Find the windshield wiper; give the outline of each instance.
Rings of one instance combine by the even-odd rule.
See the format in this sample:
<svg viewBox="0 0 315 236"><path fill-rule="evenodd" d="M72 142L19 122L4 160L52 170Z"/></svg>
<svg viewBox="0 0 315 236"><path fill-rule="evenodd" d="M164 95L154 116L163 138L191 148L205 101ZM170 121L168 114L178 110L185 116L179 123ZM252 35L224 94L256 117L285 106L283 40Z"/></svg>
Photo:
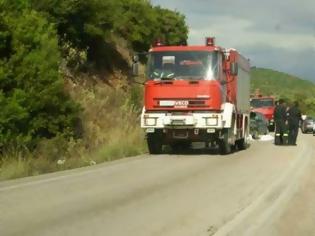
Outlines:
<svg viewBox="0 0 315 236"><path fill-rule="evenodd" d="M174 79L189 80L187 81L191 80L195 81L196 80L204 80L204 77L202 76L179 76Z"/></svg>
<svg viewBox="0 0 315 236"><path fill-rule="evenodd" d="M162 77L158 79L163 80L165 81L166 80L174 80L176 78L174 77Z"/></svg>

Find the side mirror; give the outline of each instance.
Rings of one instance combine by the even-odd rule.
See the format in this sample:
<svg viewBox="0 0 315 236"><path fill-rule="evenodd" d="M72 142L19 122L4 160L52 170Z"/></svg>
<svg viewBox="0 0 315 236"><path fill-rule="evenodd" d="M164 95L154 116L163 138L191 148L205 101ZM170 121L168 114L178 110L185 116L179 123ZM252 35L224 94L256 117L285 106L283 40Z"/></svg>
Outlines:
<svg viewBox="0 0 315 236"><path fill-rule="evenodd" d="M134 63L138 63L139 61L139 56L138 55L134 55L133 57L133 61Z"/></svg>
<svg viewBox="0 0 315 236"><path fill-rule="evenodd" d="M232 62L234 63L231 63L230 67L231 73L231 75L236 76L238 75L238 64L236 62Z"/></svg>
<svg viewBox="0 0 315 236"><path fill-rule="evenodd" d="M139 76L139 63L137 62L133 62L132 65L132 76Z"/></svg>
<svg viewBox="0 0 315 236"><path fill-rule="evenodd" d="M139 76L139 55L137 54L133 56L132 59L132 73L131 71L133 77Z"/></svg>

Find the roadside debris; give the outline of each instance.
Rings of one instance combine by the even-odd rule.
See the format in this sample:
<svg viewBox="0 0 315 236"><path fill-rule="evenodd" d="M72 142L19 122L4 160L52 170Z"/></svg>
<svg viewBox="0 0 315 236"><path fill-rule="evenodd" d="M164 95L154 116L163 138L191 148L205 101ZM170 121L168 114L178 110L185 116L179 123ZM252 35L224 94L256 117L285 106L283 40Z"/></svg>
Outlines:
<svg viewBox="0 0 315 236"><path fill-rule="evenodd" d="M264 135L260 136L259 142L260 141L273 141L274 139L274 137L272 135L268 134L266 135Z"/></svg>
<svg viewBox="0 0 315 236"><path fill-rule="evenodd" d="M66 160L64 158L63 160L60 159L57 161L57 165L61 165L60 166L65 164Z"/></svg>

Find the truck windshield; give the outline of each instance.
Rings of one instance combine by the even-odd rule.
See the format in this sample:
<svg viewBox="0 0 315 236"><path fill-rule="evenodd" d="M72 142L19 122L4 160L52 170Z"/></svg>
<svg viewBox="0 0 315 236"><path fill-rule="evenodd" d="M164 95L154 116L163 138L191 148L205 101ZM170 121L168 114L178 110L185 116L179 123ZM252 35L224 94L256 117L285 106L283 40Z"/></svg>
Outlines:
<svg viewBox="0 0 315 236"><path fill-rule="evenodd" d="M156 52L150 53L148 62L147 71L147 76L150 80L154 79L169 80L175 79L198 80L214 80L218 78L218 61L216 52L194 51L168 51L164 52Z"/></svg>
<svg viewBox="0 0 315 236"><path fill-rule="evenodd" d="M256 108L265 107L269 107L274 106L274 104L273 99L251 99L250 103L251 107Z"/></svg>

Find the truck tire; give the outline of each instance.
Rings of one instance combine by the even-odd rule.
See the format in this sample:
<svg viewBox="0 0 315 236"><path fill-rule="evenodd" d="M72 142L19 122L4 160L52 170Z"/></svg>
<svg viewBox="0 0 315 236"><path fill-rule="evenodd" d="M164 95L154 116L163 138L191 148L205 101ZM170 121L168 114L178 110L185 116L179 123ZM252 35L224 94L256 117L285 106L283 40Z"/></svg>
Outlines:
<svg viewBox="0 0 315 236"><path fill-rule="evenodd" d="M223 133L224 131L223 138L219 139L218 143L219 147L219 151L221 155L226 155L230 153L231 153L232 149L232 148L228 141L229 135L229 130L224 128Z"/></svg>
<svg viewBox="0 0 315 236"><path fill-rule="evenodd" d="M247 149L248 145L246 141L245 142L245 138L243 138L241 139L236 141L236 143L238 150L243 150Z"/></svg>
<svg viewBox="0 0 315 236"><path fill-rule="evenodd" d="M247 121L245 127L244 137L236 141L236 145L238 149L239 150L243 150L247 149L249 145L248 143L248 139L249 133L248 135ZM268 134L268 129L266 126L266 129L264 133L265 135Z"/></svg>
<svg viewBox="0 0 315 236"><path fill-rule="evenodd" d="M252 133L252 138L256 140L257 139L259 139L259 134L257 130Z"/></svg>
<svg viewBox="0 0 315 236"><path fill-rule="evenodd" d="M161 154L162 152L162 146L163 148L162 142L162 138L158 135L154 133L150 134L147 134L147 141L148 149L150 154Z"/></svg>

